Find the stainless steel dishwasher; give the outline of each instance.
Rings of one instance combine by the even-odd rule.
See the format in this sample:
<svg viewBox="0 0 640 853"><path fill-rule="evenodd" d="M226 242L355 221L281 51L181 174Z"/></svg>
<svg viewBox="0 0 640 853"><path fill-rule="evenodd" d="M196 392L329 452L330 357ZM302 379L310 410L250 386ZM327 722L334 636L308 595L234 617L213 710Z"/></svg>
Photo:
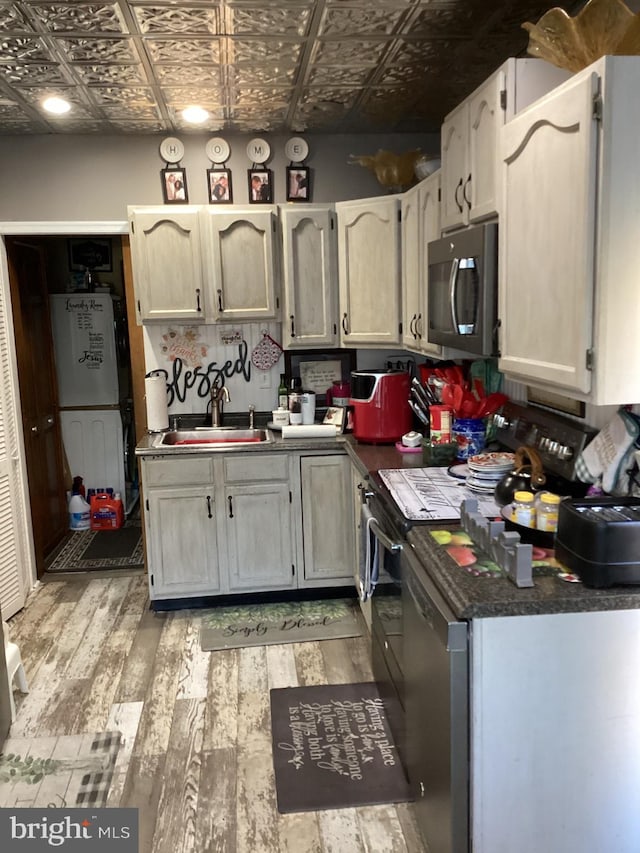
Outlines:
<svg viewBox="0 0 640 853"><path fill-rule="evenodd" d="M406 769L415 797L416 817L431 853L469 853L469 705L468 623L456 618L414 554L410 545L405 542L402 548L401 561L404 632L404 689L406 738L405 747Z"/></svg>

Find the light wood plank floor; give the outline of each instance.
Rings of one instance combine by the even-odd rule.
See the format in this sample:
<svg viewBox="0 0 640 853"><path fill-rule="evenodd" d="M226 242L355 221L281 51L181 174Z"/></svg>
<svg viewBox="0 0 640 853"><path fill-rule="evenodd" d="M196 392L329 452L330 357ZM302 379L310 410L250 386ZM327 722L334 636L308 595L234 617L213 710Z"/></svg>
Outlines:
<svg viewBox="0 0 640 853"><path fill-rule="evenodd" d="M146 576L141 571L45 575L45 582L31 595L25 609L10 620L11 638L19 644L30 686L29 695L15 694L18 713L10 737L49 737L118 729L125 735L108 804L139 808L141 853L184 851L199 853L418 853L425 851L409 804L282 815L277 812L270 737L269 692L270 688L372 680L367 638L359 638L202 653L199 646L199 610L185 610L157 615L149 610Z"/></svg>

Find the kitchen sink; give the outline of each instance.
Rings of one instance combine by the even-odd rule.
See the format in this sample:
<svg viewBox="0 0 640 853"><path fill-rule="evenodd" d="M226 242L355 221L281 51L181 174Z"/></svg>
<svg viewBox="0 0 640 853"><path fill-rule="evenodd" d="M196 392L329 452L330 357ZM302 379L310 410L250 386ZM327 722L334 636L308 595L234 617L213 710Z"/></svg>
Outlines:
<svg viewBox="0 0 640 853"><path fill-rule="evenodd" d="M272 439L267 430L261 429L247 429L218 427L220 428L201 427L189 430L178 429L163 434L158 445L171 447L198 446L222 449L233 449L239 446L258 443L269 443Z"/></svg>

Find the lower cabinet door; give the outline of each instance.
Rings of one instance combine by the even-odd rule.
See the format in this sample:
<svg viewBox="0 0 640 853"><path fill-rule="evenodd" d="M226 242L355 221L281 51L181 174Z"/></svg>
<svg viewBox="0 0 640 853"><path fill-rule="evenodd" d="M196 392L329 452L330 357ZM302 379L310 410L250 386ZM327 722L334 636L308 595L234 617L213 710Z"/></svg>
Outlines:
<svg viewBox="0 0 640 853"><path fill-rule="evenodd" d="M247 591L291 588L296 586L291 516L290 492L288 483L254 484L225 487L224 526L226 540L230 591Z"/></svg>
<svg viewBox="0 0 640 853"><path fill-rule="evenodd" d="M217 536L213 485L204 487L153 489L148 492L147 529L147 545L149 549L150 592L151 598L176 598L220 593L221 589L217 549Z"/></svg>
<svg viewBox="0 0 640 853"><path fill-rule="evenodd" d="M355 559L354 535L355 531L352 491L351 462L346 455L300 457L301 468L304 564L304 586L330 586L354 583Z"/></svg>

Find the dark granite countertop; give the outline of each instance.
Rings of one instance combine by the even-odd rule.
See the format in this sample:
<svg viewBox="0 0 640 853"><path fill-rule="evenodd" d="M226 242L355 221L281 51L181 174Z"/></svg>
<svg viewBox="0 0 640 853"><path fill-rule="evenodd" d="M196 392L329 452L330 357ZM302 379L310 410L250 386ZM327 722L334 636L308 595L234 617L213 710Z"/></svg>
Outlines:
<svg viewBox="0 0 640 853"><path fill-rule="evenodd" d="M573 613L606 610L640 609L640 586L624 586L607 589L591 589L581 583L562 580L558 575L536 575L534 567L534 586L530 588L519 588L506 576L477 577L459 565L431 535L430 531L437 527L450 529L454 526L448 525L419 526L412 528L408 535L409 544L429 575L447 600L457 617L463 619L558 613Z"/></svg>
<svg viewBox="0 0 640 853"><path fill-rule="evenodd" d="M534 586L530 588L518 588L507 576L477 577L458 565L432 537L430 531L437 528L459 529L456 524L415 525L408 534L408 540L415 554L446 599L457 617L463 619L526 615L632 609L640 608L640 586L615 587L603 590L592 589L578 583L561 580L559 576L534 575ZM359 444L351 437L347 437L347 451L363 475L372 474L381 469L425 466L421 454L402 454L392 446Z"/></svg>

